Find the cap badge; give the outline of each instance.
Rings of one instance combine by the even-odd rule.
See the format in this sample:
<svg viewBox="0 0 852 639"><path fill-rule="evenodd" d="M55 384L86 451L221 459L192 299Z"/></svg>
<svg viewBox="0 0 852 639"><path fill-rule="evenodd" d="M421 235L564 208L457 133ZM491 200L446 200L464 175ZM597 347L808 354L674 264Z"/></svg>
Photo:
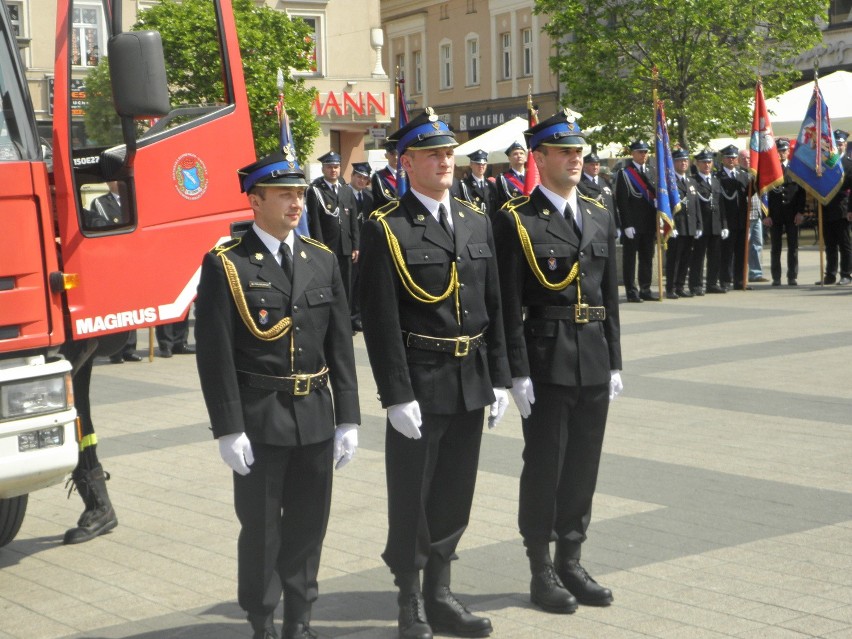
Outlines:
<svg viewBox="0 0 852 639"><path fill-rule="evenodd" d="M425 110L426 115L428 116L428 120L433 123L437 121L438 117L435 113L433 108L428 106Z"/></svg>

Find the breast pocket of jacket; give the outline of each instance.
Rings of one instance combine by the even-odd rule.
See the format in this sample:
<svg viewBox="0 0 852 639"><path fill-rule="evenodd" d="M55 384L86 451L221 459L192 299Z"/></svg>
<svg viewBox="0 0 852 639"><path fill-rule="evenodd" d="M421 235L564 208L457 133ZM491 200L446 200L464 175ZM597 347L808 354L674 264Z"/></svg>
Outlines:
<svg viewBox="0 0 852 639"><path fill-rule="evenodd" d="M590 246L591 250L592 257L595 259L608 260L610 256L610 252L608 243L604 242L592 242Z"/></svg>
<svg viewBox="0 0 852 639"><path fill-rule="evenodd" d="M416 285L424 289L431 294L436 295L442 293L446 288L448 280L449 265L451 257L445 250L437 247L420 247L407 249L405 255L406 265Z"/></svg>
<svg viewBox="0 0 852 639"><path fill-rule="evenodd" d="M470 243L467 247L467 251L477 277L484 276L487 268L488 259L493 256L490 246L484 242L482 243Z"/></svg>
<svg viewBox="0 0 852 639"><path fill-rule="evenodd" d="M275 290L268 289L266 290L249 290L244 292L247 305L250 315L260 330L266 330L272 326L283 318L287 300L286 296L282 293Z"/></svg>
<svg viewBox="0 0 852 639"><path fill-rule="evenodd" d="M306 290L304 295L307 305L307 311L312 324L316 330L323 331L328 324L331 306L333 301L332 290L331 286L324 286Z"/></svg>
<svg viewBox="0 0 852 639"><path fill-rule="evenodd" d="M535 244L533 248L534 254L541 270L546 274L551 273L565 275L573 265L576 258L576 249L566 243L544 243L540 244Z"/></svg>

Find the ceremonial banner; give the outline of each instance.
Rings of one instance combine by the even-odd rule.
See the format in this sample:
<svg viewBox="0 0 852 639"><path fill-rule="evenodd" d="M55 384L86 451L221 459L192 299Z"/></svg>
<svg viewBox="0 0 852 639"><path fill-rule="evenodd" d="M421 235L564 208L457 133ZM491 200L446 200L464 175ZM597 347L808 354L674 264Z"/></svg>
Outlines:
<svg viewBox="0 0 852 639"><path fill-rule="evenodd" d="M409 117L408 110L405 98L404 83L404 78L399 75L396 79L396 94L398 121L398 130L407 125L409 121ZM407 192L408 186L408 181L404 171L401 165L401 153L397 160L397 179L396 190L397 198L401 198Z"/></svg>
<svg viewBox="0 0 852 639"><path fill-rule="evenodd" d="M783 168L781 164L765 102L762 84L759 80L756 85L756 89L752 129L750 141L750 173L755 176L759 195L763 195L773 188L783 183Z"/></svg>
<svg viewBox="0 0 852 639"><path fill-rule="evenodd" d="M659 99L656 103L656 124L655 147L657 176L656 201L657 212L663 224L663 234L666 238L674 228L674 214L679 210L681 205L679 192L677 186L665 116L663 102Z"/></svg>
<svg viewBox="0 0 852 639"><path fill-rule="evenodd" d="M843 181L843 169L840 156L836 147L827 106L824 101L817 82L815 82L813 94L800 130L789 166L793 179L822 204L828 203L840 189Z"/></svg>

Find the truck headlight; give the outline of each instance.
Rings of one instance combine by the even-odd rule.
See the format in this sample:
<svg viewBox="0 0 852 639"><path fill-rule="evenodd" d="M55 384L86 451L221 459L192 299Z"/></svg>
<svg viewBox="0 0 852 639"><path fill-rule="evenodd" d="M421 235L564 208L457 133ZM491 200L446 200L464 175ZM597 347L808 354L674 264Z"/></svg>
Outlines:
<svg viewBox="0 0 852 639"><path fill-rule="evenodd" d="M0 387L0 419L5 420L55 412L61 412L70 406L66 380L67 376L48 377L9 382Z"/></svg>

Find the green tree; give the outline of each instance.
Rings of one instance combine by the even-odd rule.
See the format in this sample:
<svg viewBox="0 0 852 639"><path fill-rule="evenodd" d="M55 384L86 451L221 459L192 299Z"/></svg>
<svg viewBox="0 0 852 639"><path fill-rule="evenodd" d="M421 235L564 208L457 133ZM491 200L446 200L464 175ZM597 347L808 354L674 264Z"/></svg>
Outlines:
<svg viewBox="0 0 852 639"><path fill-rule="evenodd" d="M652 71L655 66L659 70L658 97L664 100L672 142L702 144L711 138L731 135L735 131L751 128L751 107L757 75L761 74L767 98L787 90L800 73L784 62L822 41L817 19L826 17L828 0L755 0L749 3L714 0L536 0L536 12L548 15L545 30L556 43L551 65L564 87L563 101L583 114L583 128L600 125L591 140L625 142L638 137L648 138L653 128Z"/></svg>
<svg viewBox="0 0 852 639"><path fill-rule="evenodd" d="M121 143L122 138L120 121L112 102L112 91L109 72L108 59L104 56L100 60L98 65L90 71L85 80L87 97L87 104L84 119L87 136L95 145L108 146Z"/></svg>
<svg viewBox="0 0 852 639"><path fill-rule="evenodd" d="M251 0L233 0L233 8L239 40L256 150L259 157L279 148L279 130L274 108L278 98L276 78L278 68L299 70L309 69L312 49L311 31L303 20L290 18L286 13L258 6ZM217 28L213 3L209 0L161 0L161 2L140 12L134 30L158 30L162 37L173 104L214 104L222 102L224 90L219 60L218 42L209 36ZM308 157L320 127L311 111L315 90L306 86L302 78L288 78L285 84L285 103L298 152L301 158Z"/></svg>

